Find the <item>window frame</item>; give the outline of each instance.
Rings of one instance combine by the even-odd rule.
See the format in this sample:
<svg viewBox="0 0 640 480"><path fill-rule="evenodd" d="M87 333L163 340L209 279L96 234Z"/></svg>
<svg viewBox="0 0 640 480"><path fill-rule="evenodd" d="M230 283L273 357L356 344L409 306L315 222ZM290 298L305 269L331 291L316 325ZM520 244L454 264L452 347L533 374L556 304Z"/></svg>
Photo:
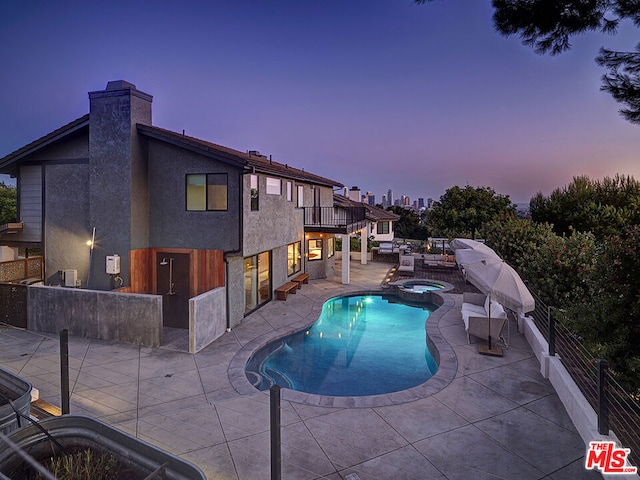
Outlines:
<svg viewBox="0 0 640 480"><path fill-rule="evenodd" d="M389 234L390 232L390 221L379 221L376 226L376 233L380 235ZM386 231L384 231L385 229L386 226Z"/></svg>
<svg viewBox="0 0 640 480"><path fill-rule="evenodd" d="M297 208L303 208L304 206L304 185L297 185L297 198L296 202Z"/></svg>
<svg viewBox="0 0 640 480"><path fill-rule="evenodd" d="M259 176L255 174L250 174L250 187L249 191L250 195L250 211L259 211Z"/></svg>
<svg viewBox="0 0 640 480"><path fill-rule="evenodd" d="M318 261L324 259L323 252L323 238L315 238L313 239L308 239L307 243L309 256L308 259L310 261ZM312 258L311 255L312 251L319 251L320 253L317 258ZM311 246L312 242L316 242L314 247Z"/></svg>
<svg viewBox="0 0 640 480"><path fill-rule="evenodd" d="M280 178L272 177L266 177L266 186L265 193L268 195L278 195L278 196L282 194L282 181Z"/></svg>
<svg viewBox="0 0 640 480"><path fill-rule="evenodd" d="M291 276L301 271L302 269L302 241L297 241L287 245L287 276ZM289 257L290 253L290 248L294 249L291 253L293 259L292 263ZM297 263L296 260L296 254L297 256ZM295 251L297 246L297 252Z"/></svg>
<svg viewBox="0 0 640 480"><path fill-rule="evenodd" d="M229 204L228 199L229 188L228 183L229 175L225 172L216 172L214 173L191 173L185 174L185 210L191 212L203 212L228 211ZM203 193L204 197L204 203L203 208L196 208L190 207L190 199L191 195L197 195L194 193L190 193L190 185L189 180L196 177L204 177ZM213 186L224 186L224 208L210 208L210 199L211 201L210 188ZM224 183L210 183L210 179L215 178L224 177Z"/></svg>
<svg viewBox="0 0 640 480"><path fill-rule="evenodd" d="M332 258L335 254L335 237L329 237L328 240L327 245L328 247L327 258Z"/></svg>

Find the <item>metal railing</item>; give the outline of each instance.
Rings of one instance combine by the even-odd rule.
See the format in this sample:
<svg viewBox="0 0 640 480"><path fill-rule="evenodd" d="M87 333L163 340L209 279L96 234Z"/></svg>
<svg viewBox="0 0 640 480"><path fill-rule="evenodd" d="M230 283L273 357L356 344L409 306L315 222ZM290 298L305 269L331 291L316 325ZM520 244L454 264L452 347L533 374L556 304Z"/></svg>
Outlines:
<svg viewBox="0 0 640 480"><path fill-rule="evenodd" d="M554 317L554 308L545 304L536 293L532 292L536 302L536 309L529 314L549 345L549 356L558 355L561 361L587 401L598 415L598 432L605 435L613 431L625 448L630 448L631 452L628 458L634 466L640 466L640 402L622 388L615 378L615 372L610 370L606 361L595 358L581 341L579 337Z"/></svg>
<svg viewBox="0 0 640 480"><path fill-rule="evenodd" d="M304 227L311 227L338 228L344 229L355 228L356 230L362 228L366 223L366 207L304 207Z"/></svg>

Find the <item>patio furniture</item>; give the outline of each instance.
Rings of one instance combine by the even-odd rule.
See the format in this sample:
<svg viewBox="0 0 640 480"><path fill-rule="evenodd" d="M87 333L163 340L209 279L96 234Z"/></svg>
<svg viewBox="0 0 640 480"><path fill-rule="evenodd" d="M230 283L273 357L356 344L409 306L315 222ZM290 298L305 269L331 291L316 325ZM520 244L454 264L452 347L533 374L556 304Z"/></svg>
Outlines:
<svg viewBox="0 0 640 480"><path fill-rule="evenodd" d="M298 282L288 282L275 290L277 299L280 300L286 301L288 294L291 293L295 294L298 287Z"/></svg>
<svg viewBox="0 0 640 480"><path fill-rule="evenodd" d="M502 332L507 321L507 315L502 305L494 300L490 300L490 296L467 292L463 292L462 317L470 344L470 335L486 340L490 334L492 338L499 338L506 345Z"/></svg>
<svg viewBox="0 0 640 480"><path fill-rule="evenodd" d="M400 255L400 262L398 268L398 272L407 272L412 274L414 271L414 265L415 260L412 255Z"/></svg>
<svg viewBox="0 0 640 480"><path fill-rule="evenodd" d="M309 282L310 274L306 273L301 273L292 279L291 281L297 283L298 285L298 289L300 289L301 288L303 283L308 284Z"/></svg>

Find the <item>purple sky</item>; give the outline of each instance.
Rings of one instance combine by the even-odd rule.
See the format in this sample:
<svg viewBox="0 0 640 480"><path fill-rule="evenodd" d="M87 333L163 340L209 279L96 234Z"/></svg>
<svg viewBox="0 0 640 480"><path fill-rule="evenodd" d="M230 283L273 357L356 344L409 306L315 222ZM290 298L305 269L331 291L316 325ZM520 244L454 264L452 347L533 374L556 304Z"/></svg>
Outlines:
<svg viewBox="0 0 640 480"><path fill-rule="evenodd" d="M278 160L375 193L378 202L390 187L395 194L438 199L446 189L455 185L489 186L517 202L528 202L537 191L547 194L583 173L595 179L620 173L640 178L640 127L625 122L617 113L619 105L599 89L603 70L593 62L600 46L631 50L637 42L637 30L626 25L617 36L586 35L573 40L573 50L557 57L538 56L514 38L502 38L492 29L490 0L443 0L419 7L410 0L333 0L311 1L275 0L87 2L34 0L27 2L4 2L0 8L0 158L89 111L87 92L104 89L109 80L125 79L153 97L153 124L240 150L256 149Z"/></svg>

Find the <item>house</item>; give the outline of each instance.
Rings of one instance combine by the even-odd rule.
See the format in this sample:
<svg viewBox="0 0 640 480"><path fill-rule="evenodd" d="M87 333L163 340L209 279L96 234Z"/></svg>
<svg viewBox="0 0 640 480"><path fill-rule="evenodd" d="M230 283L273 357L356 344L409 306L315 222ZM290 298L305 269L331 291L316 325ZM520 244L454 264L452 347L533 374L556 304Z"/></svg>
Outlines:
<svg viewBox="0 0 640 480"><path fill-rule="evenodd" d="M346 234L358 224L358 213L346 223L336 221L332 189L343 187L339 182L274 161L256 151L242 152L152 125L152 97L125 81L111 81L104 90L89 92L89 113L0 159L0 172L17 178L19 221L0 231L0 247L42 249L46 285L73 287L47 291L46 295L69 295L69 289L140 295L118 302L151 302L149 295L162 296L160 334L163 327L189 329L191 350L197 350L236 325L249 313L274 298L274 290L301 272L309 273L311 278L325 278L334 268L335 234ZM30 328L47 329L35 308L29 310ZM94 332L82 334L105 337L109 328L101 323ZM115 322L112 312L99 312L100 322ZM133 335L118 338L143 344L140 330ZM41 286L30 298L45 295ZM119 328L126 331L129 323L119 320ZM94 311L105 302L97 298ZM199 342L192 337L206 331ZM149 325L157 326L152 317Z"/></svg>
<svg viewBox="0 0 640 480"><path fill-rule="evenodd" d="M350 209L363 208L365 216L365 227L358 232L361 234L361 247L363 252L367 252L367 244L368 240L383 242L392 242L394 237L393 228L393 222L399 220L400 216L392 212L340 195L334 195L334 205L339 209ZM366 263L366 257L362 256L364 263Z"/></svg>

